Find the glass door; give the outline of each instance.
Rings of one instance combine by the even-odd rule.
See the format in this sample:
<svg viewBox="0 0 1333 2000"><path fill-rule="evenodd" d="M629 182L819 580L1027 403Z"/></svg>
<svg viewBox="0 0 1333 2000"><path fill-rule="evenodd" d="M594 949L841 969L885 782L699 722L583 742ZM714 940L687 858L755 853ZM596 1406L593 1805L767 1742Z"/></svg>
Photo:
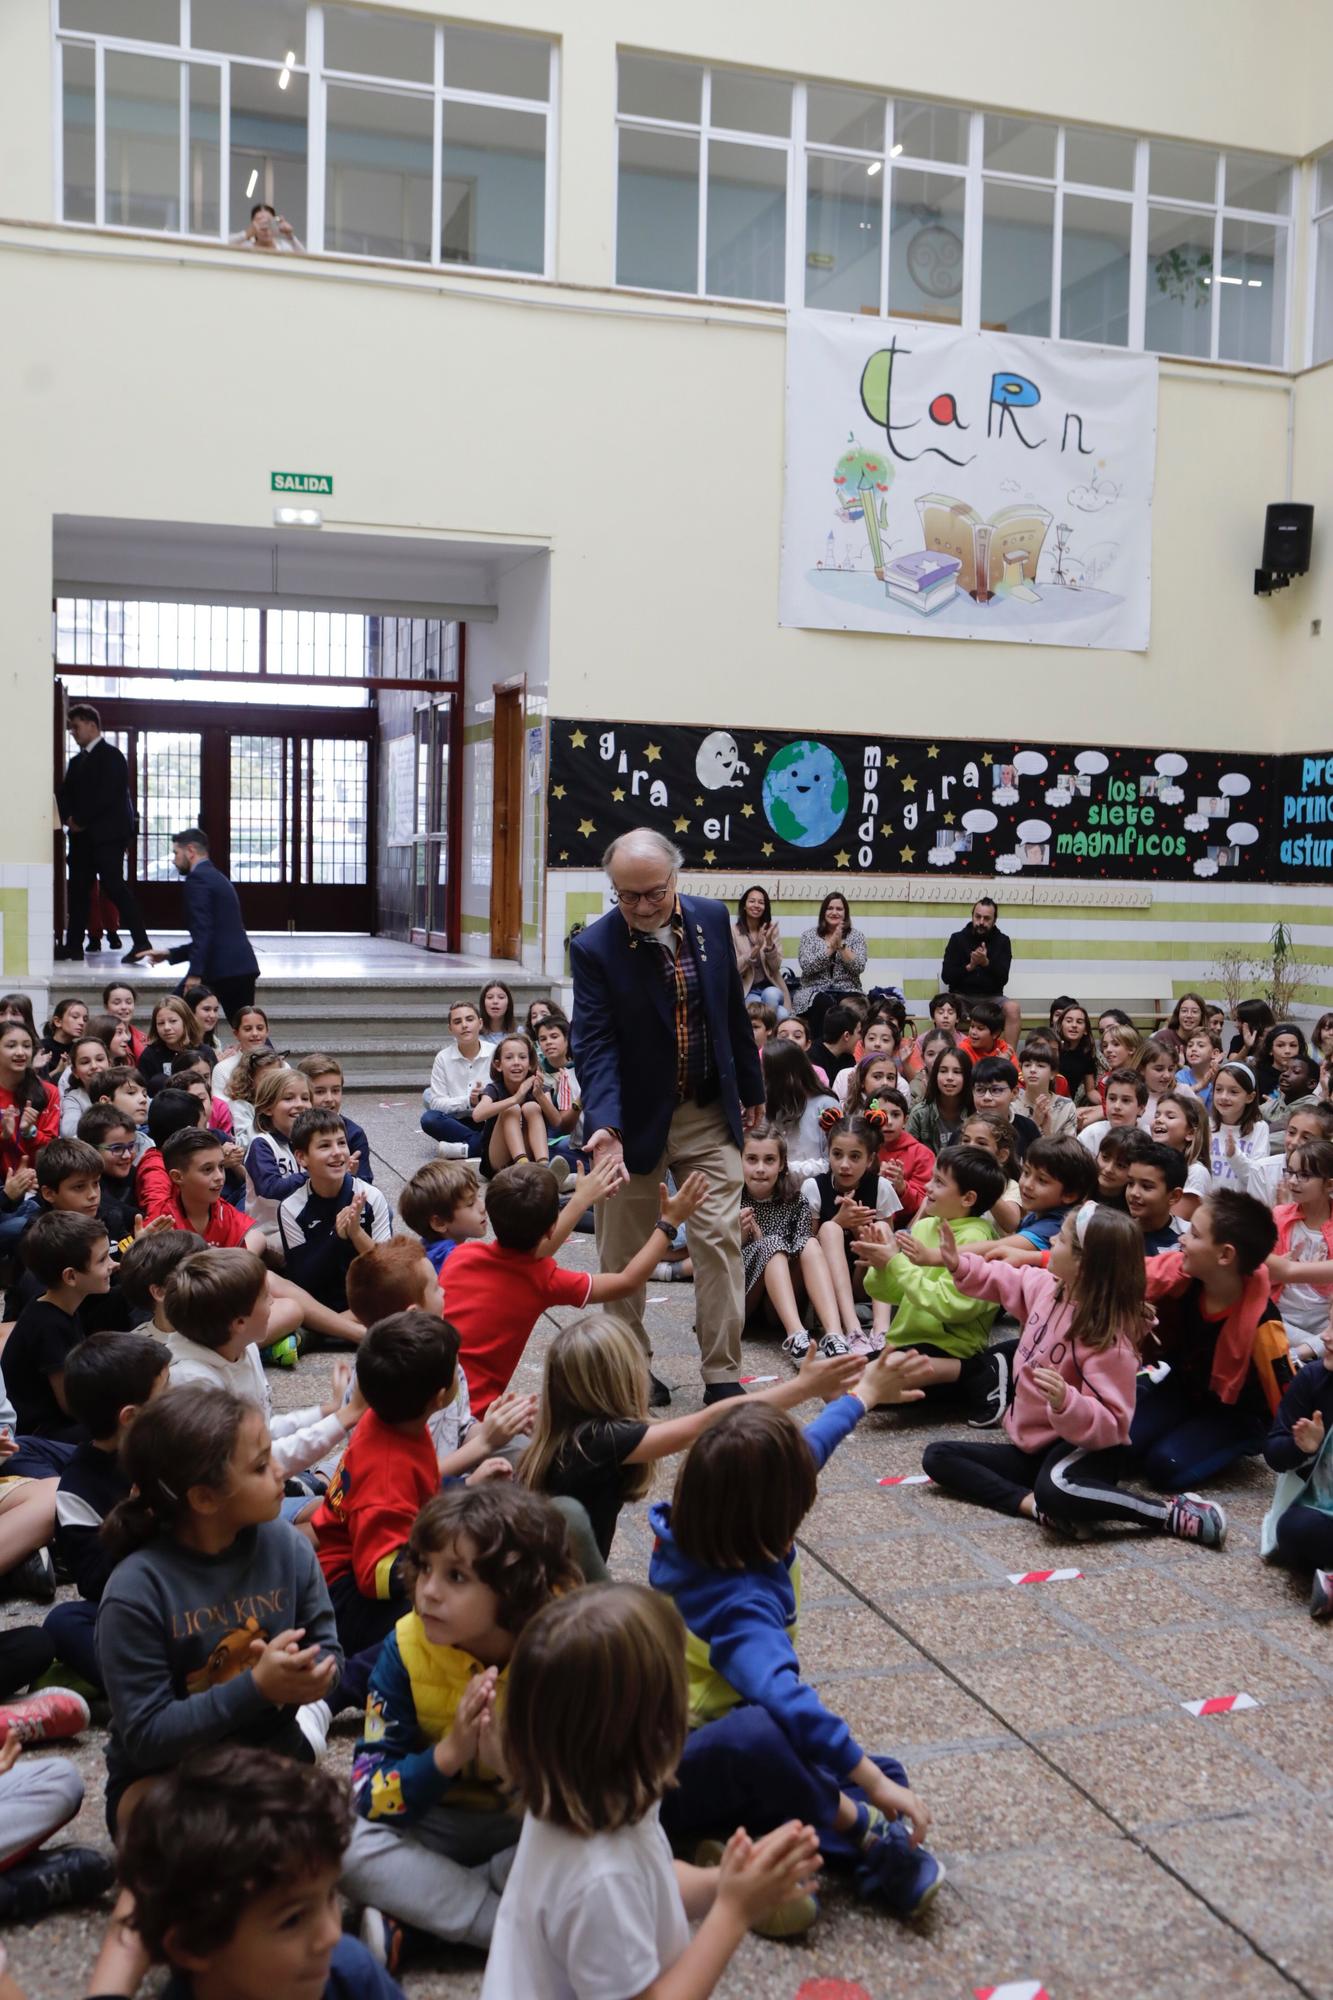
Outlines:
<svg viewBox="0 0 1333 2000"><path fill-rule="evenodd" d="M414 712L415 776L415 821L412 890L412 941L439 950L453 949L458 934L457 889L451 864L454 851L452 832L457 806L452 779L455 697L451 694Z"/></svg>

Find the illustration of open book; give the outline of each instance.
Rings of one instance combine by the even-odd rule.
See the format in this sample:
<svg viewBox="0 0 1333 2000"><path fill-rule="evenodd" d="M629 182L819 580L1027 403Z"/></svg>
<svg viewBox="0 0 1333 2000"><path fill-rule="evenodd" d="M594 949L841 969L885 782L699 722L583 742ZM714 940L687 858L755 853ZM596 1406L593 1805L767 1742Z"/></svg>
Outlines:
<svg viewBox="0 0 1333 2000"><path fill-rule="evenodd" d="M1010 595L1034 598L1039 558L1052 517L1049 511L1031 502L1005 506L985 520L968 504L940 493L916 497L925 549L958 558L961 564L956 586L982 604L1001 590Z"/></svg>

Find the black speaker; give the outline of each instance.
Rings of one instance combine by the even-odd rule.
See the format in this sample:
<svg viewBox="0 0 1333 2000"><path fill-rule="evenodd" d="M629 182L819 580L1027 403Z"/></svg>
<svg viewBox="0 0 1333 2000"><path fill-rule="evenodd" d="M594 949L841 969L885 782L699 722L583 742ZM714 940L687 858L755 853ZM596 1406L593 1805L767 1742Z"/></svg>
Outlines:
<svg viewBox="0 0 1333 2000"><path fill-rule="evenodd" d="M1269 504L1266 514L1262 561L1263 569L1277 575L1290 576L1307 573L1310 565L1314 506L1300 503Z"/></svg>

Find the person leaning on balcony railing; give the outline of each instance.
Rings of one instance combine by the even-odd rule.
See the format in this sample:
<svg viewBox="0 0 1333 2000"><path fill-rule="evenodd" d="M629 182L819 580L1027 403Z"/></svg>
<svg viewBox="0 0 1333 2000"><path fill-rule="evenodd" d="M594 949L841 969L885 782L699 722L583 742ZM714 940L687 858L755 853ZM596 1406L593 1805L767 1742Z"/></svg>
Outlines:
<svg viewBox="0 0 1333 2000"><path fill-rule="evenodd" d="M228 240L233 247L270 252L304 252L304 245L296 236L289 222L268 203L258 203L251 209L250 222L246 229L232 235Z"/></svg>

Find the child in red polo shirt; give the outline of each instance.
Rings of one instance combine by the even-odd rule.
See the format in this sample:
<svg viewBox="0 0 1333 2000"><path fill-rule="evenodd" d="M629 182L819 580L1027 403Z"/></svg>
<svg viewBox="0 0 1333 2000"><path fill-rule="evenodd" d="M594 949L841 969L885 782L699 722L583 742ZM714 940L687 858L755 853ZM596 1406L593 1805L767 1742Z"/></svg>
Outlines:
<svg viewBox="0 0 1333 2000"><path fill-rule="evenodd" d="M244 1247L262 1255L265 1245L264 1231L220 1198L225 1175L222 1141L213 1132L197 1129L178 1130L167 1139L162 1150L163 1163L172 1184L172 1194L163 1212L170 1217L174 1227L191 1230L202 1236L207 1247Z"/></svg>
<svg viewBox="0 0 1333 2000"><path fill-rule="evenodd" d="M592 1274L560 1268L552 1254L572 1231L579 1215L615 1188L615 1171L601 1168L577 1177L562 1214L557 1183L549 1167L526 1161L501 1170L489 1184L485 1206L496 1240L461 1242L441 1272L447 1318L457 1329L475 1418L483 1416L490 1402L508 1385L539 1315L548 1307L605 1304L628 1296L649 1279L662 1251L661 1236L674 1240L674 1230L696 1210L708 1189L701 1173L689 1174L674 1195L661 1188L661 1220L623 1272Z"/></svg>

